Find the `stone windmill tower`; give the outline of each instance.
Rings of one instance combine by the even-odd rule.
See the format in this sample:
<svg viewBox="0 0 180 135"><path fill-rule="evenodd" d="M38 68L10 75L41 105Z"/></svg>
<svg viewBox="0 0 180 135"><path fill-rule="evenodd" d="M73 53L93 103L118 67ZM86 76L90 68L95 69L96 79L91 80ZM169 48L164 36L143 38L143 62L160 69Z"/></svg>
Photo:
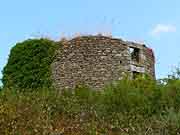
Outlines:
<svg viewBox="0 0 180 135"><path fill-rule="evenodd" d="M84 84L94 89L99 89L112 82L121 79L124 73L130 73L133 79L139 74L147 74L155 79L155 67L154 69L155 60L153 51L149 48L142 44L136 44L138 43L124 41L120 39L99 35L97 36L82 36L66 41L62 42L62 44L57 51L55 59L52 65L52 77L54 82L54 86L58 89L69 88L73 88L79 84Z"/></svg>

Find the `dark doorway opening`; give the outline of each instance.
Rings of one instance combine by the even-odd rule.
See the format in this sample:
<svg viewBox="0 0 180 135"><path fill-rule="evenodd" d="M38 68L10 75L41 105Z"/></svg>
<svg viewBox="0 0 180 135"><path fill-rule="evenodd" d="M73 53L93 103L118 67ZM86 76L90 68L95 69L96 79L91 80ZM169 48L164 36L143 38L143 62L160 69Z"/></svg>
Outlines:
<svg viewBox="0 0 180 135"><path fill-rule="evenodd" d="M143 74L139 72L135 71L132 72L132 77L133 79L137 79L138 77L142 77Z"/></svg>

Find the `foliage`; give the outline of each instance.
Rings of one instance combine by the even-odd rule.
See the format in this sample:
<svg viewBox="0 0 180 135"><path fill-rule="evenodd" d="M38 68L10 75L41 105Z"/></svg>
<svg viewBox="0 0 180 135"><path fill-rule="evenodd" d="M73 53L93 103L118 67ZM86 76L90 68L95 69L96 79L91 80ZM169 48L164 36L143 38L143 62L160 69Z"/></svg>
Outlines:
<svg viewBox="0 0 180 135"><path fill-rule="evenodd" d="M8 62L3 71L3 78L2 80L4 87L11 88L32 89L40 88L45 87L50 87L51 85L50 72L50 65L53 60L54 53L55 51L56 45L53 41L46 39L30 39L21 43L17 43L12 49L9 58Z"/></svg>
<svg viewBox="0 0 180 135"><path fill-rule="evenodd" d="M102 135L106 134L113 135L119 134L126 135L138 135L151 134L155 135L164 134L180 134L180 71L179 69L167 78L162 79L157 81L153 80L147 76L143 77L138 77L134 80L129 80L128 76L121 80L110 85L99 91L95 91L83 86L79 86L72 90L62 90L61 92L53 90L50 77L50 66L53 59L55 50L57 46L56 43L47 39L34 39L19 43L13 48L12 48L9 60L3 72L3 88L0 87L0 135L54 135L58 134L71 135Z"/></svg>
<svg viewBox="0 0 180 135"><path fill-rule="evenodd" d="M180 82L177 78L175 79L169 78L165 80L166 84L162 81L155 81L148 78L138 78L135 80L131 80L125 79L118 82L107 87L101 91L94 91L86 87L80 86L73 90L65 90L60 93L58 91L47 89L40 89L37 91L14 91L10 89L5 89L0 92L0 134L7 135L21 134L34 135L62 134L73 135L98 135L107 134L111 135L118 134L129 134L138 135L151 134L155 135L164 134L179 134L180 132Z"/></svg>

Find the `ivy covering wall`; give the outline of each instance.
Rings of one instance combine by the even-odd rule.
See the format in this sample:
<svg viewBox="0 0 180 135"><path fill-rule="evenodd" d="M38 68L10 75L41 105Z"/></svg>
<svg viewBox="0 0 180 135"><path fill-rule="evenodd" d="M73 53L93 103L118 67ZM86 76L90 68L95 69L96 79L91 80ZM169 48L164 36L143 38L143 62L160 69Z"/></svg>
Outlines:
<svg viewBox="0 0 180 135"><path fill-rule="evenodd" d="M20 43L18 43L12 48L8 61L8 62L3 71L3 78L2 80L4 87L13 88L17 88L26 89L26 88L30 89L46 87L48 88L52 86L51 77L50 78L51 74L50 66L53 60L54 54L55 51L57 46L55 42L48 39L30 39Z"/></svg>

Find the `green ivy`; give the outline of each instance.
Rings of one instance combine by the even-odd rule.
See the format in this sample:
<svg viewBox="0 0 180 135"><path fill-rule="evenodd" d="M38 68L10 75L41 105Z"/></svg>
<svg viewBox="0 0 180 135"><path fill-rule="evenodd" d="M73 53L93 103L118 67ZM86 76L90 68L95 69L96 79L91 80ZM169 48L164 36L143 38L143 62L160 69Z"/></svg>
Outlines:
<svg viewBox="0 0 180 135"><path fill-rule="evenodd" d="M50 66L53 60L54 54L55 51L57 46L55 42L47 39L30 39L21 43L17 43L12 49L9 58L8 62L3 71L3 78L2 80L4 87L9 88L14 88L27 89L25 88L32 89L46 87L48 88L52 86L51 77L50 79L51 73Z"/></svg>

